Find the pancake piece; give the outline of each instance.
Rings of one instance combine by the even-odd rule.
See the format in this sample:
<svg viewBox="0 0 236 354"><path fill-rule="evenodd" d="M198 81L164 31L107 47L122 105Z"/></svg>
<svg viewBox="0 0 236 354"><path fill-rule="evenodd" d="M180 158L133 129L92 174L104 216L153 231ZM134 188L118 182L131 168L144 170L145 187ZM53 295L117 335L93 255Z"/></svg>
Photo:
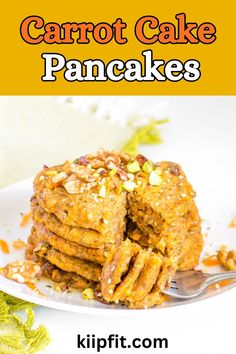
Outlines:
<svg viewBox="0 0 236 354"><path fill-rule="evenodd" d="M96 282L100 280L102 267L97 264L66 255L52 248L53 249L51 249L45 253L45 257L48 261L64 271L75 273L82 276L87 279L92 280Z"/></svg>
<svg viewBox="0 0 236 354"><path fill-rule="evenodd" d="M122 241L121 245L116 248L115 247L111 250L110 254L102 271L101 285L101 289L103 296L106 301L113 302L113 295L116 287L121 281L122 277L126 274L129 269L129 265L133 257L137 254L140 249L140 246L134 243L130 242L130 240L127 240L123 242Z"/></svg>
<svg viewBox="0 0 236 354"><path fill-rule="evenodd" d="M191 233L185 238L182 250L178 262L178 269L183 270L190 270L197 266L199 264L199 260L200 256L203 246L203 239L202 235L199 229L199 231Z"/></svg>
<svg viewBox="0 0 236 354"><path fill-rule="evenodd" d="M96 263L103 264L104 262L104 252L102 249L88 248L62 238L53 233L49 231L41 224L35 222L34 227L35 231L34 236L38 242L47 242L51 246L57 250L67 255L76 257L81 259L88 260Z"/></svg>
<svg viewBox="0 0 236 354"><path fill-rule="evenodd" d="M75 273L71 273L69 272L63 271L51 263L45 260L42 260L41 263L42 276L56 283L58 283L66 286L67 288L70 287L77 289L81 291L85 290L87 288L91 288L95 287L95 283Z"/></svg>
<svg viewBox="0 0 236 354"><path fill-rule="evenodd" d="M104 234L106 243L115 243L122 238L125 225L125 218L127 210L126 205L126 190L119 191L122 181L119 173L121 173L124 159L122 155L101 151L96 154L87 155L72 163L68 162L62 165L44 169L37 175L34 181L34 191L38 203L46 212L55 214L63 224L75 227L90 228ZM117 234L118 226L123 229L122 234Z"/></svg>
<svg viewBox="0 0 236 354"><path fill-rule="evenodd" d="M172 262L161 255L154 252L149 249L144 250L136 243L126 239L117 249L113 249L102 270L101 285L101 292L104 299L108 302L122 302L131 308L139 308L141 302L145 302L145 307L149 307L162 303L166 297L160 295L161 293L168 283L174 271ZM153 293L153 288L155 288L155 294L151 298L149 306L149 300L144 300ZM155 299L156 303L153 303Z"/></svg>
<svg viewBox="0 0 236 354"><path fill-rule="evenodd" d="M133 294L134 285L139 277L143 267L145 266L145 262L147 257L146 255L146 251L141 249L138 253L136 257L132 260L132 265L120 284L118 284L112 297L112 299L116 304L120 301L124 302L127 297L132 294Z"/></svg>
<svg viewBox="0 0 236 354"><path fill-rule="evenodd" d="M177 265L177 269L182 270L191 270L199 264L199 260L200 256L203 246L203 238L199 228L193 229L188 230L187 235L184 240L181 251L181 253L178 259ZM164 255L165 251L166 244L164 239L161 240L154 235L150 236L142 233L139 229L132 224L129 223L129 227L127 233L128 237L132 240L138 243L143 247L151 247L154 251L156 250Z"/></svg>
<svg viewBox="0 0 236 354"><path fill-rule="evenodd" d="M128 215L131 220L133 225L131 229L131 238L143 245L158 249L161 253L167 257L171 257L177 265L182 254L182 251L191 246L191 239L194 244L197 240L199 245L193 261L188 264L184 265L183 260L181 262L184 267L192 267L199 256L202 245L201 228L201 221L196 207L194 201L195 193L186 178L180 166L171 162L162 162L155 165L153 171L155 177L154 184L150 184L150 173L148 181L144 173L137 174L137 184L140 180L139 188L128 194ZM189 246L183 247L187 238Z"/></svg>
<svg viewBox="0 0 236 354"><path fill-rule="evenodd" d="M35 197L31 198L31 203L32 217L34 222L41 223L45 225L48 230L69 241L74 242L86 247L95 248L103 248L105 241L104 235L95 230L87 228L76 227L72 227L68 225L61 223L59 219L55 215L51 213L47 213L44 209L39 206Z"/></svg>
<svg viewBox="0 0 236 354"><path fill-rule="evenodd" d="M149 251L149 253L147 250L146 260L136 281L133 286L132 291L130 295L127 299L130 303L134 303L143 299L149 294L155 284L157 280L158 275L159 275L162 262L162 257L159 256L153 252Z"/></svg>
<svg viewBox="0 0 236 354"><path fill-rule="evenodd" d="M38 263L41 268L41 272L42 276L55 282L56 283L65 284L67 288L71 287L76 289L83 290L87 288L94 288L97 283L82 276L72 272L68 272L61 269L57 267L53 264L48 261L45 257L49 249L47 244L37 240L35 236L36 234L33 228L31 235L28 240L28 247L26 251L26 259L31 260Z"/></svg>
<svg viewBox="0 0 236 354"><path fill-rule="evenodd" d="M86 260L75 257L69 256L53 248L46 241L39 240L33 236L37 234L35 230L33 229L30 236L28 241L29 245L26 251L26 258L40 263L42 259L45 259L56 266L60 269L69 272L75 273L87 279L92 280L96 282L100 280L102 267L98 264L91 261Z"/></svg>

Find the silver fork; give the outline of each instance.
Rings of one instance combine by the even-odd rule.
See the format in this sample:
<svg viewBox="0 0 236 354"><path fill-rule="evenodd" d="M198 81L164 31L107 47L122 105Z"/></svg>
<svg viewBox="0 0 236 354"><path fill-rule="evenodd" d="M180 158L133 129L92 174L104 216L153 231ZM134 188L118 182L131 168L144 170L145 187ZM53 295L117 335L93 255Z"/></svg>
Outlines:
<svg viewBox="0 0 236 354"><path fill-rule="evenodd" d="M178 271L172 279L170 288L164 290L163 293L172 297L183 299L190 299L196 297L200 295L211 285L223 280L232 279L236 279L236 271L231 271L214 274L210 274L192 270L193 271Z"/></svg>

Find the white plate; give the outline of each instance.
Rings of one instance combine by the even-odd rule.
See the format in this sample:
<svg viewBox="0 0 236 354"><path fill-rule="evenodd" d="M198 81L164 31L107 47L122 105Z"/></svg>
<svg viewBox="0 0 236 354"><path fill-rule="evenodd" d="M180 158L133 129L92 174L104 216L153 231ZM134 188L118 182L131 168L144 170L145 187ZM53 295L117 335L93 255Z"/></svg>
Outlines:
<svg viewBox="0 0 236 354"><path fill-rule="evenodd" d="M21 259L24 259L24 252L15 250L12 246L12 242L19 238L26 241L30 231L30 225L24 228L20 227L21 217L22 219L21 212L25 213L29 211L29 200L32 193L32 180L25 180L1 190L0 193L0 236L7 241L10 247L10 255L1 254L0 259L0 268L9 262ZM106 314L123 311L129 311L124 307L116 305L108 306L95 301L84 301L77 290L70 293L59 293L53 290L53 288L48 288L47 284L53 284L46 280L40 281L37 286L40 291L46 296L44 297L37 294L26 286L4 278L3 276L0 276L0 289L5 292L17 297L43 306L80 313L86 313L97 314L106 312ZM220 293L231 287L226 287L221 290L213 290L199 299L201 300ZM189 303L185 301L174 301L164 305L167 307ZM132 310L131 313L137 312ZM144 311L151 311L149 310L141 310Z"/></svg>
<svg viewBox="0 0 236 354"><path fill-rule="evenodd" d="M164 144L160 146L143 148L142 152L155 160L172 160L180 163L197 192L197 202L204 224L204 230L208 233L205 250L209 250L209 244L211 250L217 249L222 243L236 249L236 229L229 229L228 224L236 214L236 187L235 183L236 169L235 159L236 143L236 120L231 112L234 103L223 105L214 112L214 105L209 110L210 98L201 99L201 104L195 114L190 103L198 104L197 97L186 105L184 114L182 114L182 101L173 99L173 105L169 104L165 115L173 117L170 123L164 129ZM39 290L48 297L41 297L25 286L6 279L0 275L0 289L12 295L47 307L87 314L117 314L129 312L131 315L140 312L119 306L109 306L93 301L84 301L78 292L66 293L59 293L47 287L48 281L41 281L38 285ZM29 212L29 201L32 194L32 180L26 180L0 190L0 239L4 239L11 245L13 241L19 238L26 241L30 231L30 225L25 228L20 228L21 214ZM8 256L0 252L0 267L11 261L24 258L23 252L14 250L11 246L11 252ZM232 287L231 286L218 290L213 290L200 298L200 300L219 295ZM189 302L174 301L166 304L163 308L184 304ZM152 309L150 310L142 310L142 313L152 313L160 309ZM188 118L191 111L193 119ZM221 118L225 112L225 119Z"/></svg>

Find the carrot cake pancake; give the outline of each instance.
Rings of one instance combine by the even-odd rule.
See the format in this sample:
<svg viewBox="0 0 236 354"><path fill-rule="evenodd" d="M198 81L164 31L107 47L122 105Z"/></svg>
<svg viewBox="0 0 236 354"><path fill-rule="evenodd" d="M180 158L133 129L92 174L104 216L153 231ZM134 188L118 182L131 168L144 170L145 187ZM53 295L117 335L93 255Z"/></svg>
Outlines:
<svg viewBox="0 0 236 354"><path fill-rule="evenodd" d="M34 180L34 194L31 200L33 227L28 241L27 258L38 261L43 270L42 274L53 280L62 280L72 286L78 283L77 288L83 289L86 285L101 292L99 298L107 303L121 303L131 308L145 308L158 305L167 300L162 291L169 286L171 278L178 269L191 269L197 265L203 245L201 230L201 220L194 200L195 193L179 164L166 161L155 163L141 155L134 157L121 152L99 150L97 153L85 155L72 162L68 161L61 165L50 167L44 167Z"/></svg>

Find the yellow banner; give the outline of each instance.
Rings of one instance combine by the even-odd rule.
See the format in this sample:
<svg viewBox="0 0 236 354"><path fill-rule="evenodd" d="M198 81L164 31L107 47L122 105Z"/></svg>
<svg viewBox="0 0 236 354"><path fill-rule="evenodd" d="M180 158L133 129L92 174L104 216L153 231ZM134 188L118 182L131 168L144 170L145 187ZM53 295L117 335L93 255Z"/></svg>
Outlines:
<svg viewBox="0 0 236 354"><path fill-rule="evenodd" d="M235 54L234 33L233 26L236 6L233 0L223 3L219 1L165 1L152 0L135 2L121 0L115 3L110 1L85 2L72 0L68 2L48 1L38 1L4 2L1 11L1 77L0 94L5 95L172 95L236 95Z"/></svg>

